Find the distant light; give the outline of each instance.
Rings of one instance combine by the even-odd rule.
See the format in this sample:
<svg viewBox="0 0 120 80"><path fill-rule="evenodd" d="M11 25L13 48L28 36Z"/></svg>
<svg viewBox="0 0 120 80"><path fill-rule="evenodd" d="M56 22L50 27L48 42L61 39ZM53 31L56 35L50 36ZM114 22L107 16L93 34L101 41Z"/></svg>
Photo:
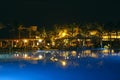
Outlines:
<svg viewBox="0 0 120 80"><path fill-rule="evenodd" d="M80 39L76 39L79 41L80 41Z"/></svg>
<svg viewBox="0 0 120 80"><path fill-rule="evenodd" d="M26 54L24 54L24 58L27 58L29 56Z"/></svg>
<svg viewBox="0 0 120 80"><path fill-rule="evenodd" d="M20 54L16 54L17 58L19 55Z"/></svg>
<svg viewBox="0 0 120 80"><path fill-rule="evenodd" d="M72 52L72 56L76 56L77 52L76 54L76 51L72 51L71 54Z"/></svg>
<svg viewBox="0 0 120 80"><path fill-rule="evenodd" d="M14 45L14 47L17 47L17 45Z"/></svg>
<svg viewBox="0 0 120 80"><path fill-rule="evenodd" d="M91 50L85 50L84 52L87 54L91 54Z"/></svg>
<svg viewBox="0 0 120 80"><path fill-rule="evenodd" d="M24 42L27 43L28 42L25 38Z"/></svg>
<svg viewBox="0 0 120 80"><path fill-rule="evenodd" d="M62 37L66 36L66 33L62 33Z"/></svg>
<svg viewBox="0 0 120 80"><path fill-rule="evenodd" d="M65 56L65 59L69 59L68 55L66 58Z"/></svg>
<svg viewBox="0 0 120 80"><path fill-rule="evenodd" d="M56 58L53 60L58 61L58 59Z"/></svg>
<svg viewBox="0 0 120 80"><path fill-rule="evenodd" d="M102 51L104 54L108 54L110 52L108 51L110 50L106 49Z"/></svg>
<svg viewBox="0 0 120 80"><path fill-rule="evenodd" d="M39 45L38 41L37 44L38 45Z"/></svg>
<svg viewBox="0 0 120 80"><path fill-rule="evenodd" d="M16 40L17 43L20 41Z"/></svg>
<svg viewBox="0 0 120 80"><path fill-rule="evenodd" d="M39 55L39 59L43 59L43 56L41 55Z"/></svg>
<svg viewBox="0 0 120 80"><path fill-rule="evenodd" d="M14 54L15 57L19 57L19 54Z"/></svg>
<svg viewBox="0 0 120 80"><path fill-rule="evenodd" d="M66 61L61 61L62 66L66 66L67 65Z"/></svg>
<svg viewBox="0 0 120 80"><path fill-rule="evenodd" d="M52 45L55 46L55 42L52 42Z"/></svg>
<svg viewBox="0 0 120 80"><path fill-rule="evenodd" d="M51 57L50 60L54 62L57 61L58 61L58 59L53 57Z"/></svg>
<svg viewBox="0 0 120 80"><path fill-rule="evenodd" d="M77 57L80 58L80 56Z"/></svg>
<svg viewBox="0 0 120 80"><path fill-rule="evenodd" d="M39 39L39 42L42 42L42 39Z"/></svg>
<svg viewBox="0 0 120 80"><path fill-rule="evenodd" d="M51 43L47 43L48 47L50 44Z"/></svg>
<svg viewBox="0 0 120 80"><path fill-rule="evenodd" d="M97 33L97 31L92 31L91 30L90 35L96 35Z"/></svg>

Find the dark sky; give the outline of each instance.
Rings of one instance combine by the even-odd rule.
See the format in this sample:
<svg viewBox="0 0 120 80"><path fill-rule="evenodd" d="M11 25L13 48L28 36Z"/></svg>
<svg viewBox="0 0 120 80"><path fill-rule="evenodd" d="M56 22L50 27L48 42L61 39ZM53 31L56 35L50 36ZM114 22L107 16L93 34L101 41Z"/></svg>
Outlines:
<svg viewBox="0 0 120 80"><path fill-rule="evenodd" d="M0 20L1 22L10 23L12 22L26 24L46 24L46 25L59 23L62 24L66 23L81 22L108 22L110 21L115 22L119 22L120 20L120 3L119 1L111 0L4 0L0 0Z"/></svg>

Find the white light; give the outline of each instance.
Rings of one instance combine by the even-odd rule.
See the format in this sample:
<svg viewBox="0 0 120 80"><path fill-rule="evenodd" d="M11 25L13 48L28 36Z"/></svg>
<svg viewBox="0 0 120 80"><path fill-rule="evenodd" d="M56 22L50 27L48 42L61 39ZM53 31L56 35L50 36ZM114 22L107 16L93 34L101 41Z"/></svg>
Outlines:
<svg viewBox="0 0 120 80"><path fill-rule="evenodd" d="M17 58L19 55L20 54L16 54Z"/></svg>
<svg viewBox="0 0 120 80"><path fill-rule="evenodd" d="M37 44L38 45L39 45L38 41Z"/></svg>
<svg viewBox="0 0 120 80"><path fill-rule="evenodd" d="M39 42L42 42L42 39L39 39Z"/></svg>
<svg viewBox="0 0 120 80"><path fill-rule="evenodd" d="M77 57L80 58L80 56Z"/></svg>
<svg viewBox="0 0 120 80"><path fill-rule="evenodd" d="M29 56L26 54L24 54L24 57L27 58Z"/></svg>
<svg viewBox="0 0 120 80"><path fill-rule="evenodd" d="M58 61L58 59L56 58L53 60Z"/></svg>
<svg viewBox="0 0 120 80"><path fill-rule="evenodd" d="M39 55L39 59L43 59L43 56L41 55Z"/></svg>
<svg viewBox="0 0 120 80"><path fill-rule="evenodd" d="M50 43L47 43L47 45L50 45Z"/></svg>

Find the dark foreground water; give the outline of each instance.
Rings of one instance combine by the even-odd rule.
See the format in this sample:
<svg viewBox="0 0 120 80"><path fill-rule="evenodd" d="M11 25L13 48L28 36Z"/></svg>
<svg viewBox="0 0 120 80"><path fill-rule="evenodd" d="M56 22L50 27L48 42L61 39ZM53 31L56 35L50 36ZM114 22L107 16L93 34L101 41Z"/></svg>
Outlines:
<svg viewBox="0 0 120 80"><path fill-rule="evenodd" d="M0 54L0 80L120 80L120 55L119 51L116 52L115 53L113 49L112 52L111 52L107 50L96 51L87 50L83 51L77 51L79 52L73 51L45 51L27 52L17 52L6 54Z"/></svg>

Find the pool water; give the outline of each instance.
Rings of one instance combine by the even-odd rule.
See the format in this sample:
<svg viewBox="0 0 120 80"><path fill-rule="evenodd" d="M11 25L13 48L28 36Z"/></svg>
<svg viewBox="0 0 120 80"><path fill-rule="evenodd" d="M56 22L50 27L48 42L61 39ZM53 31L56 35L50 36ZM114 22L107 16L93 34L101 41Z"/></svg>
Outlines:
<svg viewBox="0 0 120 80"><path fill-rule="evenodd" d="M0 54L0 80L120 80L120 54L119 52L115 53L116 52L110 53L108 52L104 53L100 51L38 51L34 52L17 52L5 54Z"/></svg>

